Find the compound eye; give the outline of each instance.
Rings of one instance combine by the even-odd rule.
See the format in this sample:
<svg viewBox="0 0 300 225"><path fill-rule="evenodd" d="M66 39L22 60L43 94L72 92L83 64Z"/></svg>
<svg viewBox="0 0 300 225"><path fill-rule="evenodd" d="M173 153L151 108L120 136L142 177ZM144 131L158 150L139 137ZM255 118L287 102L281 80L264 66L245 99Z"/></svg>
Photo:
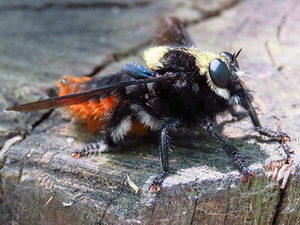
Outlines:
<svg viewBox="0 0 300 225"><path fill-rule="evenodd" d="M224 57L226 61L229 65L231 64L239 69L239 64L237 60L234 60L234 62L232 62L233 56L231 53L227 52L223 52L219 54Z"/></svg>
<svg viewBox="0 0 300 225"><path fill-rule="evenodd" d="M231 73L230 72L227 66L222 60L218 59L214 59L210 62L209 66L209 70L210 76L214 84L221 88L226 88L230 80Z"/></svg>
<svg viewBox="0 0 300 225"><path fill-rule="evenodd" d="M226 60L227 61L231 62L230 61L232 60L233 56L231 53L227 52L223 52L219 54L224 57Z"/></svg>

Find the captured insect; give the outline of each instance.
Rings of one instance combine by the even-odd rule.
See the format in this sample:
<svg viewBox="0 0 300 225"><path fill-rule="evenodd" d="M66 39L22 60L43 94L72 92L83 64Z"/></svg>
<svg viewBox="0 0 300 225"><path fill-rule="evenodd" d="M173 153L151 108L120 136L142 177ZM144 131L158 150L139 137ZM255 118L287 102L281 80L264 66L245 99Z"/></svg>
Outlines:
<svg viewBox="0 0 300 225"><path fill-rule="evenodd" d="M237 59L241 50L234 54L223 52L219 54L199 50L185 29L181 21L176 18L166 18L161 21L156 34L156 40L157 46L144 51L144 59L148 68L134 62L128 63L117 73L106 76L77 78L73 77L66 77L61 80L59 86L59 96L26 104L7 108L6 110L24 112L61 107L66 107L74 117L84 121L87 125L97 127L103 138L95 143L90 143L72 155L76 158L98 152L104 152L124 139L128 133L140 126L152 130L160 131L159 151L161 163L161 170L153 180L150 186L149 191L159 191L164 180L170 171L169 160L169 141L168 132L176 127L197 126L207 130L220 145L233 159L244 180L246 180L253 175L246 162L244 157L216 128L215 118L217 114L228 110L234 115L238 115L233 106L239 105L247 111L257 132L281 143L291 140L286 133L269 130L268 128L262 127L252 104L253 97L242 78L243 73L240 69Z"/></svg>

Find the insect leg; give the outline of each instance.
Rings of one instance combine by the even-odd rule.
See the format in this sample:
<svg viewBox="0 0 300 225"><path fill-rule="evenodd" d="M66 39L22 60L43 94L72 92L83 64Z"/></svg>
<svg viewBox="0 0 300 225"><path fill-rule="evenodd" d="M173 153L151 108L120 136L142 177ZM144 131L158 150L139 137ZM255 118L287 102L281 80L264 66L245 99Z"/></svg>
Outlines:
<svg viewBox="0 0 300 225"><path fill-rule="evenodd" d="M86 145L78 151L76 151L72 153L72 157L77 159L81 157L86 156L95 155L103 152L107 152L109 148L109 146L105 141L101 140L102 141L94 142L90 143Z"/></svg>
<svg viewBox="0 0 300 225"><path fill-rule="evenodd" d="M285 133L277 131L273 131L269 129L262 126L258 118L254 108L251 103L252 102L248 102L248 110L247 108L250 117L255 128L254 127L255 131L256 131L262 135L269 137L273 140L281 141L282 142L289 141L290 139L290 137Z"/></svg>
<svg viewBox="0 0 300 225"><path fill-rule="evenodd" d="M204 120L202 125L204 129L208 130L210 133L226 152L228 155L232 156L236 165L238 169L242 174L244 182L245 181L249 178L253 176L253 174L249 168L245 160L245 156L239 153L237 149L224 137L222 135L216 128L213 121L212 121L210 117L206 116Z"/></svg>
<svg viewBox="0 0 300 225"><path fill-rule="evenodd" d="M130 112L128 108L127 108L125 104L120 104L110 116L105 125L105 129L102 129L103 139L97 142L87 144L87 145L78 151L72 153L73 158L78 158L84 156L93 155L104 152L108 152L112 146L116 145L117 143L121 141L131 128L132 122Z"/></svg>
<svg viewBox="0 0 300 225"><path fill-rule="evenodd" d="M154 179L149 189L151 191L159 191L161 186L169 171L169 148L168 131L173 128L179 125L180 124L180 120L169 120L163 127L161 132L159 149L161 164L161 171Z"/></svg>

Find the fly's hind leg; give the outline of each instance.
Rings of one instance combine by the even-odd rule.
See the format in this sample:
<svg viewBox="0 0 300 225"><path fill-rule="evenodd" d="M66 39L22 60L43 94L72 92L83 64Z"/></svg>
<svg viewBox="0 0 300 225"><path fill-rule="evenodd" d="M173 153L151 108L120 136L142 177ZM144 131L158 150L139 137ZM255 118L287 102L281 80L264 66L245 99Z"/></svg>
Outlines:
<svg viewBox="0 0 300 225"><path fill-rule="evenodd" d="M103 140L100 141L89 143L79 150L72 153L72 157L77 159L78 158L85 156L96 155L100 153L107 152L109 151L110 146Z"/></svg>
<svg viewBox="0 0 300 225"><path fill-rule="evenodd" d="M73 158L79 158L83 156L88 156L110 151L112 147L124 139L125 135L130 131L132 125L132 121L130 113L126 108L121 105L116 110L109 120L106 122L104 132L103 130L104 136L102 140L88 144L78 151L72 153Z"/></svg>

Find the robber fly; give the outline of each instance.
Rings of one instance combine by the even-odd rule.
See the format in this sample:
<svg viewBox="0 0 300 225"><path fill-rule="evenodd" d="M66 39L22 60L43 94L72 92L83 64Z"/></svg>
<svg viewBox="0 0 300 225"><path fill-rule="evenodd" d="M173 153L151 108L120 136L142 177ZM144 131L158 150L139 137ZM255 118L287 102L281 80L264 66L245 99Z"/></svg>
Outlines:
<svg viewBox="0 0 300 225"><path fill-rule="evenodd" d="M99 132L104 133L103 138L95 143L90 143L72 155L76 158L98 152L104 152L124 139L127 134L135 129L140 128L160 131L159 151L161 163L161 170L151 183L150 191L159 191L170 169L169 162L169 141L168 132L176 127L189 126L200 127L208 131L221 146L233 159L244 180L253 175L246 162L244 157L216 128L215 119L216 115L238 105L244 108L248 113L257 132L274 140L284 142L290 139L287 134L270 130L262 126L252 105L252 95L241 77L244 73L240 70L237 58L240 51L235 54L224 52L217 54L210 52L202 51L197 48L182 24L177 18L167 18L161 21L155 37L157 46L144 51L144 59L148 68L134 62L128 63L117 73L106 76L76 78L72 77L64 77L59 84L59 96L35 102L7 108L6 110L23 112L60 107L66 107L74 117L83 121L90 126L98 127Z"/></svg>

